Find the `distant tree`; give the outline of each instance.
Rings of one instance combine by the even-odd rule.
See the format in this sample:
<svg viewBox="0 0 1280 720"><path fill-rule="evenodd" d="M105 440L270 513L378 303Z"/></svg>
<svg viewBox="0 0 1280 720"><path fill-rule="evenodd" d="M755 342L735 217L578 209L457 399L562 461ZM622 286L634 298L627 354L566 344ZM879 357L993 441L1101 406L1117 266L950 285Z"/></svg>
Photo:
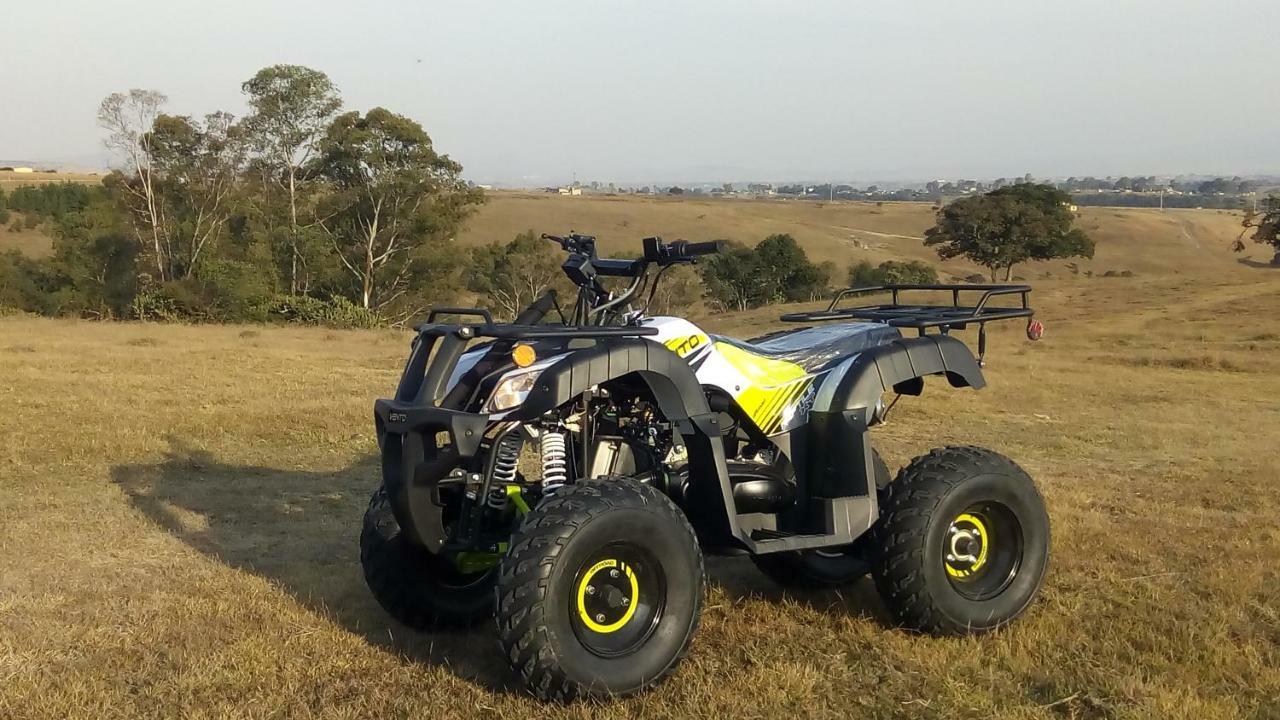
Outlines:
<svg viewBox="0 0 1280 720"><path fill-rule="evenodd" d="M92 186L70 182L60 182L21 186L15 189L8 199L8 206L15 210L45 219L60 219L68 213L82 209L88 204L95 190Z"/></svg>
<svg viewBox="0 0 1280 720"><path fill-rule="evenodd" d="M1234 244L1234 250L1238 252L1245 250L1244 238L1252 231L1251 238L1259 244L1270 245L1276 252L1270 264L1280 266L1280 197L1270 196L1262 204L1260 210L1251 210L1247 212L1242 224L1244 229Z"/></svg>
<svg viewBox="0 0 1280 720"><path fill-rule="evenodd" d="M1238 188L1238 184L1227 178L1218 177L1211 180L1204 181L1198 184L1196 188L1196 193L1207 195L1222 194L1235 192Z"/></svg>
<svg viewBox="0 0 1280 720"><path fill-rule="evenodd" d="M704 285L694 265L681 264L672 266L663 271L653 296L652 304L648 309L649 314L679 314L687 312L688 308L703 299Z"/></svg>
<svg viewBox="0 0 1280 720"><path fill-rule="evenodd" d="M723 309L744 310L773 302L776 285L752 248L732 243L716 254L702 259L698 267L707 289L708 297Z"/></svg>
<svg viewBox="0 0 1280 720"><path fill-rule="evenodd" d="M120 183L122 198L135 217L135 236L141 245L151 245L152 259L160 281L169 280L161 236L162 219L159 199L155 184L150 133L167 99L165 95L153 90L132 89L123 93L114 93L103 99L98 111L98 123L108 133L104 144L126 162L128 176L135 181Z"/></svg>
<svg viewBox="0 0 1280 720"><path fill-rule="evenodd" d="M826 293L829 277L820 268L809 261L807 255L790 234L775 234L767 237L755 247L756 260L763 272L770 298L791 301L807 300Z"/></svg>
<svg viewBox="0 0 1280 720"><path fill-rule="evenodd" d="M423 276L453 253L447 246L471 208L483 200L483 194L460 179L461 165L434 150L430 137L417 122L378 107L361 116L357 111L337 116L320 144L320 171L334 188L323 212L326 219L321 225L330 238L342 266L354 283L354 300L364 308L381 311L410 293L412 280ZM420 299L410 301L405 313L417 313Z"/></svg>
<svg viewBox="0 0 1280 720"><path fill-rule="evenodd" d="M937 269L921 261L885 261L874 267L869 261L863 260L850 267L848 275L848 283L850 287L864 287L891 284L915 284L938 283Z"/></svg>
<svg viewBox="0 0 1280 720"><path fill-rule="evenodd" d="M148 138L155 176L153 183L162 197L161 235L163 240L167 279L182 279L195 271L203 255L221 234L232 210L231 199L244 166L247 148L243 132L229 113L213 112L200 121L184 116L159 115Z"/></svg>
<svg viewBox="0 0 1280 720"><path fill-rule="evenodd" d="M936 225L925 232L925 246L935 246L941 259L963 257L988 268L993 282L999 269L1005 270L1005 280L1010 280L1014 266L1024 261L1071 257L1093 257L1094 243L1084 232L1073 227L1074 218L1069 208L1071 197L1051 185L1022 183L1001 188L984 195L962 198L938 211Z"/></svg>
<svg viewBox="0 0 1280 720"><path fill-rule="evenodd" d="M307 290L309 278L306 268L308 254L301 249L303 232L314 227L316 219L301 220L299 204L310 180L319 142L342 104L340 93L325 73L302 66L281 64L264 68L241 85L251 111L243 122L246 130L260 156L268 177L282 188L288 208L288 282L290 295Z"/></svg>
<svg viewBox="0 0 1280 720"><path fill-rule="evenodd" d="M58 279L58 289L50 295L51 305L46 311L97 318L126 317L137 287L137 259L140 249L130 232L130 219L107 190L98 188L85 206L62 217L58 224L53 245L53 256L46 261L52 277Z"/></svg>
<svg viewBox="0 0 1280 720"><path fill-rule="evenodd" d="M754 249L731 243L723 252L702 259L699 266L709 299L721 308L741 310L781 301L810 300L827 294L834 264L814 265L791 235L775 234L764 239Z"/></svg>
<svg viewBox="0 0 1280 720"><path fill-rule="evenodd" d="M678 186L673 186L668 189L668 194L673 195L683 195L686 191L682 188Z"/></svg>
<svg viewBox="0 0 1280 720"><path fill-rule="evenodd" d="M830 294L832 282L837 278L838 269L835 262L827 260L815 265L813 274L815 282L810 285L808 300L817 300Z"/></svg>
<svg viewBox="0 0 1280 720"><path fill-rule="evenodd" d="M27 257L15 250L0 253L0 314L9 309L40 313L47 312L50 299L50 290L46 266L42 263Z"/></svg>
<svg viewBox="0 0 1280 720"><path fill-rule="evenodd" d="M547 289L552 288L563 275L560 267L561 261L550 242L541 239L532 229L518 235L506 244L493 243L472 249L470 266L466 272L466 285L469 290L483 294L491 305L506 319L512 319Z"/></svg>
<svg viewBox="0 0 1280 720"><path fill-rule="evenodd" d="M851 265L848 272L847 281L849 287L869 287L883 284L883 276L877 273L876 267L869 260L862 260Z"/></svg>

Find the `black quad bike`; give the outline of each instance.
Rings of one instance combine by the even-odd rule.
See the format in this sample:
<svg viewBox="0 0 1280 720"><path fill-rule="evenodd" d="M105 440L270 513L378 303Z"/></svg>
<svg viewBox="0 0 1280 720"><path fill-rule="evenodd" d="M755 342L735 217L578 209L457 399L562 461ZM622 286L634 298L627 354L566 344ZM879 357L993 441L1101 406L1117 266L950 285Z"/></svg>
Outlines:
<svg viewBox="0 0 1280 720"><path fill-rule="evenodd" d="M547 699L633 693L661 681L686 654L696 628L704 592L703 553L748 554L765 574L783 585L836 586L870 574L897 623L925 633L954 634L991 630L1018 618L1038 593L1048 561L1049 522L1041 496L1029 476L1010 459L975 446L938 448L914 460L893 479L871 444L868 430L884 420L897 396L921 394L926 376L941 376L953 387L982 388L986 322L1027 317L1029 337L1039 333L1027 303L1030 287L1018 285L899 285L843 290L824 311L785 315L804 326L745 341L709 334L686 320L645 314L663 270L718 250L718 244L646 239L640 259L598 259L592 236L548 237L569 253L562 267L579 291L571 308L561 308L553 292L541 296L511 324L495 323L484 309L436 308L419 328L394 398L374 403L383 477L363 521L361 558L367 583L384 609L410 628L471 623L494 615L506 659L535 695ZM949 332L972 325L979 327L978 358ZM887 293L889 303L842 308L846 297ZM905 304L906 295L951 298L939 304Z"/></svg>

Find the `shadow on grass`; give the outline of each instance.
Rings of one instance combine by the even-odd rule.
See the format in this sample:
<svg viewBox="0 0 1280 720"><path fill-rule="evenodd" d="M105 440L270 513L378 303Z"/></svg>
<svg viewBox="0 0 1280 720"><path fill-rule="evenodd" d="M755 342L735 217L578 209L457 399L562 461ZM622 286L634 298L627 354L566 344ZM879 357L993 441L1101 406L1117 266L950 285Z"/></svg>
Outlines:
<svg viewBox="0 0 1280 720"><path fill-rule="evenodd" d="M359 561L359 536L363 514L380 475L376 455L371 454L336 472L322 472L228 464L170 437L171 447L165 460L157 464L114 466L111 475L136 509L183 542L229 566L268 578L303 604L378 646L417 662L447 667L454 674L496 691L514 687L489 625L482 623L475 628L418 633L391 620L365 587Z"/></svg>
<svg viewBox="0 0 1280 720"><path fill-rule="evenodd" d="M1277 258L1269 262L1259 261L1249 257L1238 258L1237 262L1248 267L1260 269L1265 269L1280 270L1280 265L1277 261L1280 257L1280 253L1277 253Z"/></svg>
<svg viewBox="0 0 1280 720"><path fill-rule="evenodd" d="M708 584L720 588L731 601L761 600L780 604L795 603L821 613L839 614L877 623L887 628L892 626L892 620L885 609L870 578L866 577L848 585L837 588L803 589L784 589L761 573L747 557L706 557Z"/></svg>
<svg viewBox="0 0 1280 720"><path fill-rule="evenodd" d="M499 692L516 687L487 622L473 628L418 633L396 623L379 606L365 586L359 562L358 540L363 514L378 480L377 456L370 454L338 472L321 472L228 464L219 461L211 454L170 437L171 449L162 463L114 466L111 475L133 506L162 528L194 548L229 566L267 578L307 606L374 644L416 662L445 667L460 677ZM869 579L839 591L785 592L757 571L747 557L707 557L708 583L720 587L733 602L755 599L778 601L789 599L823 612L842 612L887 623Z"/></svg>

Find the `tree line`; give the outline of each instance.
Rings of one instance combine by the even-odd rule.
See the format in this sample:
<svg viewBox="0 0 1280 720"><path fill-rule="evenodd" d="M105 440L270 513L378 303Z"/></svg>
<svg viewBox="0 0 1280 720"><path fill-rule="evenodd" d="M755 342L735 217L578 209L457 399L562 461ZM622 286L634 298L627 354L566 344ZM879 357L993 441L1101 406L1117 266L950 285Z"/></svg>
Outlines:
<svg viewBox="0 0 1280 720"><path fill-rule="evenodd" d="M454 238L469 215L485 200L482 191L461 180L461 165L438 151L418 122L385 109L345 110L339 91L324 73L292 64L266 67L241 85L249 111L242 119L220 110L199 118L166 112L167 99L159 91L135 90L112 94L102 101L97 118L120 165L98 186L64 183L20 188L0 197L0 214L18 231L40 224L53 239L52 254L39 259L13 252L0 254L0 306L48 315L190 321L285 321L356 326L408 322L434 304L476 296L510 318L545 288L563 284L559 254L531 230L508 241L461 249ZM842 271L832 262L813 263L792 236L779 233L750 246L738 244L692 268L668 271L651 310L685 307L700 300L721 309L745 309L773 303L815 300L835 286L937 281L935 269L920 262L859 263ZM1031 260L1092 254L1092 242L1072 227L1067 195L1047 185L1020 184L981 196L967 197L943 208L925 241L943 258L964 257L1009 277L1015 264Z"/></svg>
<svg viewBox="0 0 1280 720"><path fill-rule="evenodd" d="M409 228L404 243L413 252L435 254L399 261L397 275L379 275L379 259L368 240L385 230L371 226L389 213L368 199L367 216L354 215L354 227L317 228L312 215L326 205L309 196L294 209L282 189L275 204L251 195L234 197L238 209L222 221L222 230L202 234L198 213L185 219L182 227L157 229L136 219L145 210L146 190L121 190L119 183L139 178L115 177L100 187L65 183L21 188L0 199L0 205L24 214L17 226L36 220L54 236L54 254L38 260L13 252L0 256L0 306L49 315L191 321L279 321L366 327L415 318L429 302L458 303L477 296L500 317L511 318L548 287L572 293L560 269L561 254L531 229L508 241L461 249L431 226ZM833 261L813 262L792 235L774 234L751 246L730 241L722 253L665 272L650 311L670 313L700 302L721 310L743 310L781 302L811 301L828 295L835 285L861 287L894 283L938 283L937 269L922 261L857 262L841 271ZM1009 279L1018 263L1051 258L1092 255L1093 242L1073 225L1065 194L1047 185L1017 185L981 196L964 198L943 208L924 241L943 258L963 257ZM251 213L264 206L280 213L274 225ZM345 208L353 200L337 194L323 201ZM167 197L155 206L175 222ZM451 223L461 215L452 210L442 215ZM373 265L372 284L361 271ZM358 242L363 255L347 252ZM346 245L332 236L346 232ZM392 207L390 223L401 221ZM264 193L265 184L247 186Z"/></svg>
<svg viewBox="0 0 1280 720"><path fill-rule="evenodd" d="M98 188L66 184L14 191L11 208L49 224L55 237L53 256L42 264L10 257L5 260L6 299L11 305L18 288L44 296L41 310L104 317L191 317L195 319L248 319L301 306L328 306L376 321L406 319L432 303L439 276L459 273L452 239L468 214L483 201L483 193L461 180L461 166L437 149L417 121L382 108L346 111L339 91L324 73L298 65L278 65L262 69L241 86L250 112L241 119L221 110L198 117L166 112L167 99L161 92L137 89L110 95L99 105L98 122L119 165Z"/></svg>

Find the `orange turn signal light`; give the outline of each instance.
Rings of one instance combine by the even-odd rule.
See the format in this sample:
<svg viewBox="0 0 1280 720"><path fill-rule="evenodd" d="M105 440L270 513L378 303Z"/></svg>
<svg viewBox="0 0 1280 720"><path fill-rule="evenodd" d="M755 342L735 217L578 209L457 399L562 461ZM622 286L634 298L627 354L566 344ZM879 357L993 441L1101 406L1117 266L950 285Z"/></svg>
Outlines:
<svg viewBox="0 0 1280 720"><path fill-rule="evenodd" d="M516 344L512 350L511 357L516 366L522 368L527 367L534 363L537 359L535 350L532 346L524 344Z"/></svg>

